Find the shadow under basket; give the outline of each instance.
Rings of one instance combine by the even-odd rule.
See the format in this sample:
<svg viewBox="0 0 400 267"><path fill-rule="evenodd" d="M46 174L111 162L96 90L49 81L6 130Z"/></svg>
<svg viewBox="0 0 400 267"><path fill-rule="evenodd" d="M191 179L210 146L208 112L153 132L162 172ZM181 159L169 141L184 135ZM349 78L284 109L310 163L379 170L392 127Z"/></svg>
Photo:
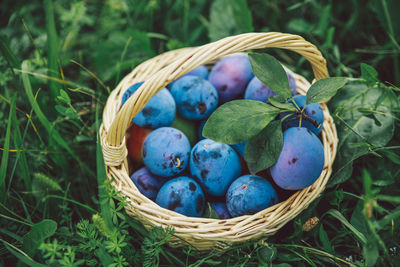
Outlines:
<svg viewBox="0 0 400 267"><path fill-rule="evenodd" d="M163 208L141 194L130 179L125 134L134 116L139 113L152 97L171 82L186 73L201 65L214 63L220 58L246 51L267 48L279 48L291 50L305 57L311 64L316 81L328 76L326 61L316 47L299 36L275 32L269 33L248 33L230 37L198 47L181 49L167 52L144 62L138 66L120 82L116 89L112 91L107 101L103 114L103 122L100 129L101 141L106 168L107 178L113 180L112 184L120 194L126 196L129 204L125 209L128 215L139 221L148 229L158 226L165 227L174 227L175 233L168 244L173 247L186 246L190 244L199 250L223 249L234 244L250 240L255 240L275 234L278 230L309 206L311 202L321 194L332 172L332 166L336 153L338 140L335 126L325 103L321 103L325 118L321 135L324 151L325 161L323 171L315 183L308 187L295 193L287 199L253 215L247 215L224 220L205 218L188 217ZM126 89L131 85L140 81L145 81L143 85L137 90L121 108L121 98ZM311 84L302 77L289 71L295 78L299 94L305 94Z"/></svg>

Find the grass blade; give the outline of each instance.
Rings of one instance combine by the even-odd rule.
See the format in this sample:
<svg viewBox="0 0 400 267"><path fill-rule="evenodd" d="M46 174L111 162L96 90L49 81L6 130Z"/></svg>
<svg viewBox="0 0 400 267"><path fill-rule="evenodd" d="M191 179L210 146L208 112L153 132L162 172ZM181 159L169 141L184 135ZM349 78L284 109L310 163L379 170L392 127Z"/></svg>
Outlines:
<svg viewBox="0 0 400 267"><path fill-rule="evenodd" d="M2 155L1 163L0 168L0 199L2 203L6 199L5 180L7 172L8 160L11 135L11 129L12 123L13 113L15 113L16 107L16 96L15 93L11 101L9 116L5 139L3 148L4 148Z"/></svg>
<svg viewBox="0 0 400 267"><path fill-rule="evenodd" d="M113 229L112 219L111 208L107 199L108 192L105 186L106 175L105 166L100 140L99 130L100 126L100 121L99 117L100 113L100 109L99 105L96 105L96 126L97 132L96 157L97 175L98 189L100 208L101 212L101 216L104 220L108 228L109 229Z"/></svg>
<svg viewBox="0 0 400 267"><path fill-rule="evenodd" d="M0 49L4 57L8 63L11 67L12 72L13 70L13 68L18 68L20 67L19 62L15 55L14 54L10 49L5 40L0 36Z"/></svg>
<svg viewBox="0 0 400 267"><path fill-rule="evenodd" d="M344 224L363 244L366 244L367 240L364 234L363 234L354 227L338 210L332 209L325 213L325 215L329 215L328 214L334 217Z"/></svg>
<svg viewBox="0 0 400 267"><path fill-rule="evenodd" d="M25 188L25 190L31 190L31 180L29 168L28 163L24 149L23 144L23 138L22 138L17 117L16 116L16 112L14 112L12 120L14 123L14 141L15 149L17 150L16 155L16 160L19 164L21 173L24 180Z"/></svg>
<svg viewBox="0 0 400 267"><path fill-rule="evenodd" d="M26 94L31 105L39 120L46 130L51 138L69 153L86 171L93 176L95 176L93 172L87 165L83 163L70 147L66 141L62 137L59 133L53 126L42 111L37 102L32 91L32 87L29 78L28 74L24 72L21 72L22 79ZM24 71L28 70L28 65L25 60L22 64L22 70Z"/></svg>
<svg viewBox="0 0 400 267"><path fill-rule="evenodd" d="M49 76L58 77L58 65L57 61L59 52L59 40L57 34L55 23L54 14L54 9L52 0L44 0L44 5L46 25L47 37L48 59L48 72ZM50 98L53 104L58 94L58 89L56 83L49 79L50 94ZM48 105L53 108L55 105Z"/></svg>
<svg viewBox="0 0 400 267"><path fill-rule="evenodd" d="M24 252L18 248L7 242L3 240L0 240L1 241L2 241L4 245L11 254L12 254L21 261L29 266L36 267L45 267L48 265L39 264L41 263L36 262Z"/></svg>

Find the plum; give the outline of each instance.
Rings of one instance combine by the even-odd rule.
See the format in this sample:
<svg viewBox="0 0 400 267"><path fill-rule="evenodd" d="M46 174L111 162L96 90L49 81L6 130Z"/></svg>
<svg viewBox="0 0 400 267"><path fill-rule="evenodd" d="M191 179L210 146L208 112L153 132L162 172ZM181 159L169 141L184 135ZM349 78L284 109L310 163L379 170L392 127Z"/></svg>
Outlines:
<svg viewBox="0 0 400 267"><path fill-rule="evenodd" d="M297 91L297 87L295 77L294 79L293 75L286 71L286 72L288 79L289 83L289 87L291 90L293 96L296 95Z"/></svg>
<svg viewBox="0 0 400 267"><path fill-rule="evenodd" d="M283 134L283 147L279 157L275 164L270 169L271 176L277 185L282 188L288 190L297 190L305 188L313 184L320 175L324 166L324 152L322 143L312 131L306 128L300 127L294 127L286 130Z"/></svg>
<svg viewBox="0 0 400 267"><path fill-rule="evenodd" d="M206 80L202 78L190 75L178 79L174 84L171 89L171 93L177 105L177 110L179 114L188 119L197 120L201 120L208 117L216 108L218 104L218 94L216 90L212 84Z"/></svg>
<svg viewBox="0 0 400 267"><path fill-rule="evenodd" d="M207 67L203 65L200 66L185 74L180 77L174 81L170 83L168 87L171 89L175 82L181 78L189 75L196 76L201 78L206 79L208 78L208 74L209 74Z"/></svg>
<svg viewBox="0 0 400 267"><path fill-rule="evenodd" d="M202 133L203 131L204 126L207 121L207 119L205 119L201 121L198 129L198 135L200 140L206 139L205 138Z"/></svg>
<svg viewBox="0 0 400 267"><path fill-rule="evenodd" d="M238 154L242 157L244 157L245 149L246 146L248 141L247 140L240 143L234 144L232 146Z"/></svg>
<svg viewBox="0 0 400 267"><path fill-rule="evenodd" d="M304 111L306 115L321 125L318 128L311 122L306 119L303 119L302 122L301 127L304 127L311 130L315 135L317 135L321 132L323 124L324 118L324 116L322 108L320 104L318 103L314 103L307 105ZM294 119L294 115L288 118L283 122L282 127L283 125L283 130L285 130L292 127L298 127L299 125L299 120L292 120L293 117ZM305 106L306 102L306 96L302 95L297 95L293 97L293 98L298 106L299 108L303 108ZM281 117L282 117L286 114L282 114Z"/></svg>
<svg viewBox="0 0 400 267"><path fill-rule="evenodd" d="M132 85L124 92L121 103L121 108L132 94L133 96L133 93L145 82L139 82L137 83L136 83Z"/></svg>
<svg viewBox="0 0 400 267"><path fill-rule="evenodd" d="M136 124L133 124L128 130L128 136L126 144L128 150L128 154L133 161L137 163L142 163L143 159L142 158L142 149L144 141L147 136L152 130L141 127Z"/></svg>
<svg viewBox="0 0 400 267"><path fill-rule="evenodd" d="M156 199L156 203L162 207L179 213L188 216L195 217L199 217L203 214L205 206L205 199L204 194L199 184L193 179L189 177L185 176L179 176L181 177L174 178L164 184L161 188L157 195Z"/></svg>
<svg viewBox="0 0 400 267"><path fill-rule="evenodd" d="M231 182L239 176L240 176L242 169L239 157L232 147L226 144L216 142L209 139L205 139L198 142L191 151L190 164L190 169L192 176L197 179L204 189L204 192L213 196L220 196L224 195Z"/></svg>
<svg viewBox="0 0 400 267"><path fill-rule="evenodd" d="M277 94L274 92L257 78L258 77L254 77L249 83L247 87L244 95L244 99L260 101L260 102L267 103L270 96L273 96Z"/></svg>
<svg viewBox="0 0 400 267"><path fill-rule="evenodd" d="M213 208L218 215L219 217L219 219L228 219L232 217L230 215L227 208L226 203L222 202L210 202L211 207Z"/></svg>
<svg viewBox="0 0 400 267"><path fill-rule="evenodd" d="M154 96L153 96L142 110L133 118L132 122L140 126L145 128L154 129L166 126L170 126L174 120L176 113L176 106L175 101L169 91L165 87ZM144 83L142 82L133 85L128 88L125 92L122 98L122 105L124 105L127 99Z"/></svg>
<svg viewBox="0 0 400 267"><path fill-rule="evenodd" d="M251 66L250 62L247 55L237 55L224 58L218 61L212 69L209 75L209 79L210 83L214 85L218 92L220 103L224 103L242 96L248 83L254 76Z"/></svg>
<svg viewBox="0 0 400 267"><path fill-rule="evenodd" d="M152 200L155 200L156 196L157 196L158 192L162 186L162 185L168 180L163 177L157 176L151 173L146 167L142 167L132 174L131 177L132 180L142 194Z"/></svg>
<svg viewBox="0 0 400 267"><path fill-rule="evenodd" d="M191 149L189 141L182 131L170 127L162 127L151 132L146 138L144 142L142 152L143 156L143 160L148 169L154 174L165 177L172 177L182 172L188 164L190 155L190 149Z"/></svg>
<svg viewBox="0 0 400 267"><path fill-rule="evenodd" d="M254 77L249 83L247 86L246 91L245 89L244 99L260 101L260 102L267 103L270 96L273 96L278 95L256 77ZM295 95L296 93L297 88L295 80L293 76L288 72L286 72L288 78L289 84L289 88L291 89L292 95Z"/></svg>
<svg viewBox="0 0 400 267"><path fill-rule="evenodd" d="M272 186L267 180L262 177L254 175L245 175L236 179L230 186L227 192L226 197L226 201L228 210L231 216L235 217L243 215L250 215L254 214L275 204L278 203L278 198L276 192Z"/></svg>

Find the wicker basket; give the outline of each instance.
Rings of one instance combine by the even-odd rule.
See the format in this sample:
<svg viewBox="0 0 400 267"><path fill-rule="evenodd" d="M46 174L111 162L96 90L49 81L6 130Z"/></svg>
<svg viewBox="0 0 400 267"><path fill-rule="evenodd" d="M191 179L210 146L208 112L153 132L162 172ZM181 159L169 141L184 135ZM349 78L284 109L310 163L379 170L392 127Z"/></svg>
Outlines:
<svg viewBox="0 0 400 267"><path fill-rule="evenodd" d="M126 208L126 212L149 229L155 226L172 226L175 230L175 237L171 239L169 244L174 247L187 245L189 243L199 250L207 250L215 248L223 248L239 242L271 235L309 206L312 201L321 194L331 174L332 166L336 152L338 139L335 126L325 103L322 104L325 118L322 133L322 139L325 156L325 163L321 175L314 184L309 187L297 192L286 200L253 215L242 216L224 220L188 217L166 209L162 208L141 194L130 179L125 135L132 119L158 91L182 75L203 64L211 64L220 58L236 53L254 49L269 48L280 48L292 50L303 56L311 63L315 78L317 80L328 76L325 60L317 48L299 36L274 32L269 33L248 33L230 37L198 47L181 49L165 53L144 62L138 66L128 75L123 79L109 97L103 115L103 123L101 127L101 140L108 179L113 179L113 186L129 199L130 204ZM126 89L131 85L140 81L145 81L143 85L131 96L121 109L121 98ZM299 94L305 94L310 85L302 76L292 73L296 80Z"/></svg>

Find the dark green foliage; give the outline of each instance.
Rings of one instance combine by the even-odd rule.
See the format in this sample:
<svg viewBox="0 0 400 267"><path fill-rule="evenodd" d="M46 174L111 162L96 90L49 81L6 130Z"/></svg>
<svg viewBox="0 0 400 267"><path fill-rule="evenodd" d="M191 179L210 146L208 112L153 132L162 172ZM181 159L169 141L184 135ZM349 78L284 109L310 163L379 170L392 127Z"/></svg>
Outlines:
<svg viewBox="0 0 400 267"><path fill-rule="evenodd" d="M307 97L306 104L316 103L323 102L328 100L336 94L336 92L346 84L346 79L342 77L334 77L332 78L325 78L317 81L313 84L311 86L307 92L306 97Z"/></svg>
<svg viewBox="0 0 400 267"><path fill-rule="evenodd" d="M249 139L257 134L279 114L280 110L269 105L253 100L234 100L228 102L221 106L215 111L214 111L205 124L203 131L203 136L204 136L218 142L229 144L235 144Z"/></svg>
<svg viewBox="0 0 400 267"><path fill-rule="evenodd" d="M291 89L289 88L289 84L286 73L280 63L273 57L267 54L251 53L249 55L249 59L254 73L257 78L269 87L273 91L279 95L283 96L286 99L291 97Z"/></svg>
<svg viewBox="0 0 400 267"><path fill-rule="evenodd" d="M239 0L235 1L225 0L217 0L212 3L210 10L210 20L208 29L209 33L209 37L211 41L215 41L229 36L236 35L242 33L251 32L254 30L252 20L252 16L250 11L247 6L246 0Z"/></svg>
<svg viewBox="0 0 400 267"><path fill-rule="evenodd" d="M0 140L1 148L0 185L0 266L7 266L202 266L396 266L400 260L400 194L400 105L399 37L400 31L399 0L303 1L272 1L184 0L36 1L0 1ZM245 242L222 251L198 252L193 247L172 249L165 244L174 235L171 229L156 228L149 232L123 211L127 201L113 189L106 177L98 136L102 110L110 92L130 70L143 61L165 51L188 46L196 46L231 35L251 31L278 31L298 34L317 46L326 58L331 76L346 77L347 83L328 104L339 133L339 147L329 188L304 211L274 236L252 242ZM277 111L294 109L283 97L269 98L274 107L260 108L270 115L253 120L254 133L244 132L228 138L233 142L250 139L248 149L257 137L269 129L265 127ZM313 76L309 63L298 55L284 50L268 49L278 60L312 82ZM314 216L320 220L309 232L302 229ZM207 216L212 218L216 215L210 209ZM260 160L266 167L268 161ZM253 109L246 106L247 113Z"/></svg>
<svg viewBox="0 0 400 267"><path fill-rule="evenodd" d="M255 173L263 170L273 165L279 157L282 150L283 143L282 124L280 120L276 120L267 125L262 131L255 136L249 139L245 149L245 159L251 173Z"/></svg>

